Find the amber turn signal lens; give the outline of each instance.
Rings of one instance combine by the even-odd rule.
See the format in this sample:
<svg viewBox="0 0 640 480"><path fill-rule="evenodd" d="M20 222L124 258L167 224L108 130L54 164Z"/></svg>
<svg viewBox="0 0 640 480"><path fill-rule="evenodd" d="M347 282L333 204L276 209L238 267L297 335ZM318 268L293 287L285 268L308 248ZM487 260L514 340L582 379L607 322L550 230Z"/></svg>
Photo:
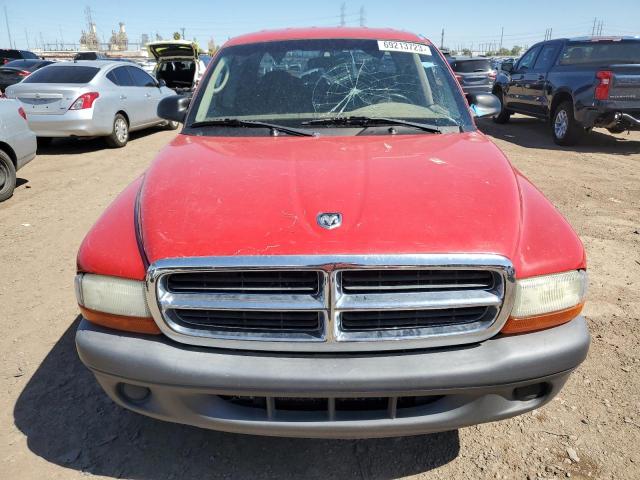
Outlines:
<svg viewBox="0 0 640 480"><path fill-rule="evenodd" d="M137 333L148 334L160 334L161 332L152 318L134 317L110 314L96 311L80 306L80 310L84 318L90 322L104 327Z"/></svg>
<svg viewBox="0 0 640 480"><path fill-rule="evenodd" d="M510 317L500 332L506 334L513 334L531 332L557 326L568 322L578 316L583 309L584 303L582 303L573 307L563 310L555 312L539 315L529 317L519 318Z"/></svg>

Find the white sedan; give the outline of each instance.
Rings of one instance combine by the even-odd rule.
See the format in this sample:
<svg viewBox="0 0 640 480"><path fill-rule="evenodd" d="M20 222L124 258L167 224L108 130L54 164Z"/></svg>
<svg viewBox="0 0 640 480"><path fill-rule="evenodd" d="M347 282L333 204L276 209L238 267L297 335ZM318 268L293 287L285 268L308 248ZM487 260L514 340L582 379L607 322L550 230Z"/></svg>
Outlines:
<svg viewBox="0 0 640 480"><path fill-rule="evenodd" d="M16 100L0 99L0 202L12 197L16 182L16 172L36 156L36 136L28 127L25 111Z"/></svg>
<svg viewBox="0 0 640 480"><path fill-rule="evenodd" d="M160 100L175 93L135 64L115 61L78 61L52 64L35 72L20 83L7 88L6 97L20 100L25 110L30 126L41 142L57 137L104 137L110 147L124 147L129 139L129 132L160 125L173 129L178 127L177 122L168 122L157 116L157 107Z"/></svg>

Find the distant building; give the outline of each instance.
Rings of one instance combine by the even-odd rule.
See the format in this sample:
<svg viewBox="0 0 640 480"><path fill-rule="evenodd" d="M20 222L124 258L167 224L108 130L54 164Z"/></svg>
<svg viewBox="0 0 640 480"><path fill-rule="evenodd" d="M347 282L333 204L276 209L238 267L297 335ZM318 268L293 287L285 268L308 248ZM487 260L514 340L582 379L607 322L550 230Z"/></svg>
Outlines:
<svg viewBox="0 0 640 480"><path fill-rule="evenodd" d="M90 26L89 31L82 31L80 41L80 50L99 50L99 43L97 33L96 24L91 22Z"/></svg>
<svg viewBox="0 0 640 480"><path fill-rule="evenodd" d="M120 21L118 32L113 31L109 42L109 51L124 51L128 50L128 37L126 33L125 24Z"/></svg>

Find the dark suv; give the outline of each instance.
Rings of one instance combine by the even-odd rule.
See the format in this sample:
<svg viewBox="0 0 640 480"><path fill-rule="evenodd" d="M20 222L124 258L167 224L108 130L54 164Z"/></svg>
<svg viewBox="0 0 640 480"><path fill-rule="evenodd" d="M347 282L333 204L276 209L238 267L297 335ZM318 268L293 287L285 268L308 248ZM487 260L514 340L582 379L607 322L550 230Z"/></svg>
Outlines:
<svg viewBox="0 0 640 480"><path fill-rule="evenodd" d="M640 129L640 37L596 37L592 38L559 39L542 42L533 46L515 63L504 62L492 92L502 100L502 111L493 119L498 123L506 123L514 112L549 120L554 141L560 145L571 145L577 143L583 134L595 127L607 128L611 133Z"/></svg>
<svg viewBox="0 0 640 480"><path fill-rule="evenodd" d="M448 59L457 79L462 87L465 94L491 93L496 74L491 65L490 59L484 58L450 57Z"/></svg>
<svg viewBox="0 0 640 480"><path fill-rule="evenodd" d="M39 59L41 58L34 53L26 50L4 49L0 49L0 66L14 60L23 59Z"/></svg>

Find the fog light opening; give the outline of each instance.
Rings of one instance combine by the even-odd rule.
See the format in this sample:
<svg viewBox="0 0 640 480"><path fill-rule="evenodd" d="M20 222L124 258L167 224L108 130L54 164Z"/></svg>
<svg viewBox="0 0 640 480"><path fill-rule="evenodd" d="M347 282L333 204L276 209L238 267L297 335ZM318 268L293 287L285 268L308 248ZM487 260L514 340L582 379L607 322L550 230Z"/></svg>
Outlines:
<svg viewBox="0 0 640 480"><path fill-rule="evenodd" d="M133 403L141 403L145 401L150 396L151 392L149 388L141 386L124 383L120 383L118 386L118 390L120 395L125 401Z"/></svg>
<svg viewBox="0 0 640 480"><path fill-rule="evenodd" d="M513 391L513 399L521 401L528 401L533 400L544 397L549 393L550 389L550 385L547 383L539 383L516 388Z"/></svg>

